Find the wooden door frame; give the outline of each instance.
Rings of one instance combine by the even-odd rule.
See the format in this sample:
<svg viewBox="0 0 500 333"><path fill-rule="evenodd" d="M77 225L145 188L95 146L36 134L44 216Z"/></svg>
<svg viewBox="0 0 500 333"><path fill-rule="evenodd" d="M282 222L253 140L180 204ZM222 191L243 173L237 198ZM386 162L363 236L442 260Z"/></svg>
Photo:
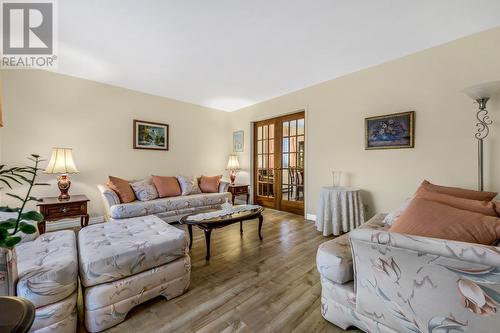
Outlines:
<svg viewBox="0 0 500 333"><path fill-rule="evenodd" d="M283 175L282 170L282 139L283 121L293 120L300 116L304 119L304 135L305 143L304 166L304 199L301 203L301 207L295 207L297 203L291 202L287 204L286 210L299 215L306 216L306 195L308 186L307 173L307 165L308 147L306 109L302 109L294 112L276 116L271 118L253 121L251 124L251 166L252 164L251 180L252 198L254 203L258 204L258 167L257 149L256 141L258 141L257 127L263 125L274 124L275 132L274 138L275 142L274 148L275 162L274 175L275 179L274 184L274 199L270 199L265 197L259 197L262 203L266 203L274 209L283 209L282 204L282 179ZM278 136L281 139L277 141Z"/></svg>

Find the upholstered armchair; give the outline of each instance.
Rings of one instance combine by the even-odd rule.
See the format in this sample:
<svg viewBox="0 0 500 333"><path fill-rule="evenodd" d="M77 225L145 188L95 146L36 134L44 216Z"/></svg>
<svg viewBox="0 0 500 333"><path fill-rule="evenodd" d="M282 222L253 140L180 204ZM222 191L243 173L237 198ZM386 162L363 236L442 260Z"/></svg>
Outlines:
<svg viewBox="0 0 500 333"><path fill-rule="evenodd" d="M76 309L78 280L78 261L75 232L69 230L48 233L41 235L31 235L20 243L12 250L0 249L0 295L19 296L27 299L34 304L36 310L35 319L31 331L39 333L71 333L76 331L77 319Z"/></svg>
<svg viewBox="0 0 500 333"><path fill-rule="evenodd" d="M497 332L500 326L500 247L488 246L387 232L388 226L383 225L383 215L378 215L358 229L321 245L318 251L317 262L322 284L322 315L329 321L345 329L350 326L355 326L367 332L421 332L430 333L463 332L486 333Z"/></svg>

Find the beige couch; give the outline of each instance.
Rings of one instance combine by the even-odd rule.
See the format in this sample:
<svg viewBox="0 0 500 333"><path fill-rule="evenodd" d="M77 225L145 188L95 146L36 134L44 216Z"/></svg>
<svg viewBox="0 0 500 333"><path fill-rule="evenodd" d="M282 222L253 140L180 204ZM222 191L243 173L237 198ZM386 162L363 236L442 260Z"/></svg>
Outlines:
<svg viewBox="0 0 500 333"><path fill-rule="evenodd" d="M98 185L104 205L105 217L107 221L151 215L157 216L168 223L176 222L183 216L197 211L214 208L219 209L221 204L227 200L231 202L231 195L227 190L229 182L220 182L219 193L205 193L182 196L164 198L160 198L148 201L137 201L122 204L115 192L105 185Z"/></svg>

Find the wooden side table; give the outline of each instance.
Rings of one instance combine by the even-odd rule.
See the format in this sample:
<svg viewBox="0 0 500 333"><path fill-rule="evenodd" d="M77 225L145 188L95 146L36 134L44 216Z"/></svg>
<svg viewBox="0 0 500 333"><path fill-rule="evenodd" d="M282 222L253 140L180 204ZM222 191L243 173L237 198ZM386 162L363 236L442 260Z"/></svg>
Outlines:
<svg viewBox="0 0 500 333"><path fill-rule="evenodd" d="M246 195L246 202L248 205L249 199L249 185L234 184L230 184L228 187L228 192L230 192L232 196L232 204L234 205L236 196L245 195Z"/></svg>
<svg viewBox="0 0 500 333"><path fill-rule="evenodd" d="M46 222L51 221L57 221L63 219L80 217L81 226L82 228L88 225L89 221L89 215L87 211L87 204L90 200L84 195L71 195L71 197L67 200L60 201L57 197L48 197L42 198L42 202L37 205L41 214L44 216L44 220L38 223L38 227L40 234L45 233L46 227Z"/></svg>

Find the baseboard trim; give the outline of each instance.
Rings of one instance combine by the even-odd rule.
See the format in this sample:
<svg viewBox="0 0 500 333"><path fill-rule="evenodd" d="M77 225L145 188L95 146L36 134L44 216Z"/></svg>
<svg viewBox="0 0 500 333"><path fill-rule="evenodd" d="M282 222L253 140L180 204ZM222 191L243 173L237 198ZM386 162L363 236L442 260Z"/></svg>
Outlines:
<svg viewBox="0 0 500 333"><path fill-rule="evenodd" d="M47 232L48 231L53 231L63 229L67 229L71 228L80 227L80 219L66 219L58 221L46 223ZM99 217L94 217L90 218L89 223L89 225L94 224L102 223L105 221L104 216L97 216Z"/></svg>
<svg viewBox="0 0 500 333"><path fill-rule="evenodd" d="M312 221L314 221L315 223L316 219L316 215L307 213L306 215L306 219Z"/></svg>

